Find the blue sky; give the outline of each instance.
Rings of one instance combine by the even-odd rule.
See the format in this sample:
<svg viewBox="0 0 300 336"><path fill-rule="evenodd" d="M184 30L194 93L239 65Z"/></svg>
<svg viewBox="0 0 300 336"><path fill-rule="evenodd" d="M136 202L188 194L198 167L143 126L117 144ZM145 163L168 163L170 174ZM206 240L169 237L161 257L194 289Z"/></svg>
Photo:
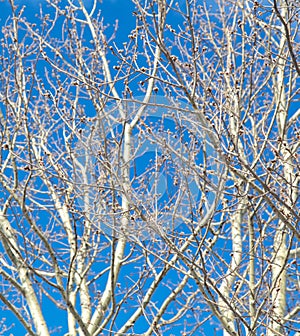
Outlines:
<svg viewBox="0 0 300 336"><path fill-rule="evenodd" d="M104 0L100 5L101 11L101 16L104 20L104 24L109 26L106 31L106 37L111 34L116 20L118 20L118 30L116 34L116 44L121 46L123 42L128 40L128 35L135 26L135 19L132 13L133 7L131 1L123 0L118 0L108 1ZM45 314L51 328L59 328L56 332L57 335L63 335L66 330L66 313L56 309L53 303L44 296L42 299ZM24 14L30 22L36 20L35 15L39 13L39 3L44 7L43 12L47 14L47 8L44 1L15 1L21 6L26 6ZM160 303L171 291L171 287L178 282L180 277L177 272L172 271L168 277L166 283L170 282L170 288L161 285L156 292L153 299ZM124 288L132 286L132 281L136 281L136 275L130 267L125 267L121 272L120 276L123 280L122 287ZM164 336L175 335L179 335L183 330L184 324L190 322L187 320L197 318L194 314L198 314L194 312L190 314L188 319L184 318L179 321L183 324L173 327L170 331L165 333ZM17 324L11 331L15 334L23 334L24 331L10 313L3 315L7 317L8 324L13 323ZM0 24L3 25L10 14L10 8L7 1L3 5L3 10L0 16L1 20ZM122 311L116 321L117 325L125 321L129 313L134 309L127 306L128 312ZM136 332L140 332L144 330L146 321L142 317L136 325ZM216 328L212 327L208 321L205 328L208 334L214 332L214 335L218 335ZM107 266L97 262L93 270L98 273ZM189 285L192 290L197 290L194 281L189 281ZM103 277L99 287L102 291L106 278ZM176 25L176 15L168 23ZM167 126L173 131L174 127L170 122ZM88 1L86 3L88 10L92 2ZM206 317L209 316L208 311L200 316ZM58 27L53 33L61 34ZM195 309L206 309L204 305L201 307L195 307ZM176 310L179 306L172 306L171 310ZM149 160L144 155L141 160ZM145 281L150 284L153 278ZM171 168L171 173L174 173L175 168ZM131 246L128 246L127 252L129 253ZM180 302L184 302L184 297L183 295ZM153 160L153 150L150 156ZM168 179L164 179L165 183L169 182ZM138 256L138 249L134 252ZM136 267L142 267L138 263ZM133 302L133 304L138 304L138 302ZM131 280L128 280L130 275Z"/></svg>
<svg viewBox="0 0 300 336"><path fill-rule="evenodd" d="M104 21L104 25L109 25L105 34L109 37L112 33L115 22L118 20L118 28L115 41L118 47L124 42L128 40L128 35L135 26L135 19L132 13L133 7L131 1L127 0L114 0L108 1L104 0L99 6L101 10L101 17ZM43 296L43 308L50 327L58 327L62 329L56 332L57 335L62 335L66 330L66 315L63 311L55 310L55 307L48 299ZM159 287L153 298L160 304L167 294L169 294L180 280L180 275L173 271L167 278L166 284L171 286ZM36 20L35 14L39 13L39 4L43 5L45 14L47 11L44 1L24 1L18 0L17 4L26 6L24 14L30 22ZM129 290L133 282L137 280L137 275L130 265L122 270L120 275L122 283L121 289ZM195 311L185 319L181 319L182 324L163 334L167 336L174 334L178 336L182 330L185 323L190 323L189 319L193 321L198 318L197 311L206 309L205 305L197 306L197 301L195 304ZM225 261L230 259L231 246L230 239L225 239L221 237L216 245L218 253L220 250ZM143 169L150 159L155 160L155 147L152 151L146 155L142 155L137 157L136 161L139 166L136 170L138 174L142 173ZM10 8L7 0L1 3L0 25L3 26L10 14ZM16 325L12 330L13 334L20 335L24 334L24 330L16 322L12 314L4 312L3 316L7 318L8 324L16 323ZM211 318L204 328L207 335L220 335L222 331L218 330L214 320ZM128 317L133 310L133 306L137 301L126 306L127 311L122 311L116 321L116 325L121 325ZM163 181L160 185L162 192L167 191L170 193L177 191L177 187L171 186L169 192L167 184L170 182L168 177L162 176ZM106 266L99 257L99 261L93 266L93 271L98 272L102 271ZM145 329L146 321L141 317L136 326L136 332ZM218 261L212 268L221 273L223 264L218 265L219 260L217 256L214 260ZM169 23L176 25L178 17L175 15L169 18ZM141 96L136 86L132 85L134 97ZM174 123L170 122L164 126L169 128L171 132L175 130ZM122 123L114 128L119 135L122 135ZM138 257L141 251L137 245L132 255ZM197 288L193 280L189 284L191 291L196 291ZM100 282L99 287L102 291L106 280L105 275ZM169 173L173 176L176 170L175 165L170 168ZM59 35L60 31L58 26L52 33ZM147 287L151 283L152 279L145 279ZM114 56L108 56L110 62L115 62ZM228 225L223 232L225 236L229 232ZM103 251L103 255L111 253L108 248ZM129 253L134 244L128 246L126 253ZM88 9L92 2L90 1L85 1ZM189 127L185 125L185 130L182 132L187 134ZM142 269L142 265L137 263L134 267ZM158 247L153 243L150 248L154 250ZM260 102L266 98L263 96L256 101ZM119 300L122 294L121 290L117 294ZM244 126L251 127L249 119L247 126L246 122ZM180 301L183 303L185 298L183 294ZM179 307L174 305L171 309L175 310ZM87 112L93 116L94 110ZM197 247L192 247L192 252L196 251ZM208 312L204 312L202 316L208 316ZM201 302L201 296L199 293L198 302ZM140 149L142 153L145 149L145 146ZM154 262L155 257L148 257ZM152 121L158 118L152 116ZM263 67L264 61L262 58L261 63ZM248 147L250 155L252 149ZM272 239L271 235L265 239ZM247 246L247 237L244 242ZM238 58L237 62L238 66L240 61ZM163 247L161 253L164 254ZM258 107L253 105L251 108ZM149 183L151 189L151 180ZM229 194L228 199L232 197ZM78 222L82 224L79 218ZM268 67L265 72L269 71ZM292 109L295 107L291 104ZM242 256L246 258L248 255ZM217 279L219 275L215 275ZM268 89L263 93L268 92ZM85 104L89 107L88 103Z"/></svg>
<svg viewBox="0 0 300 336"><path fill-rule="evenodd" d="M109 25L105 35L109 35L113 30L113 26L118 19L118 30L116 36L116 43L122 46L122 42L126 41L131 29L135 27L135 19L131 12L133 7L130 1L122 0L118 0L108 1L104 0L100 6L104 23ZM62 335L67 331L66 326L67 321L65 312L57 310L55 306L50 300L43 296L41 299L43 309L50 329L55 328L55 335ZM39 5L43 5L43 12L47 14L46 3L43 1L15 1L18 6L25 6L24 14L30 22L36 21L35 15L39 13ZM12 327L9 331L15 335L22 335L26 332L10 312L2 311L2 317L6 319L6 324ZM7 0L2 4L2 10L0 16L0 26L4 25L6 21L11 14L11 10ZM131 281L126 281L129 275L135 280L135 274L130 275L132 269L124 267L121 272L120 276L123 280L122 286L124 287L132 285ZM154 300L161 302L171 291L164 286L160 286L154 296ZM169 332L164 335L179 335L184 325L174 326ZM120 324L125 321L131 309L129 305L128 311L120 313L116 323ZM136 325L136 328L141 328L137 332L145 329L145 321L142 317ZM171 283L179 280L176 272L171 272L168 279ZM104 268L99 262L94 268L94 272L99 272ZM102 285L99 285L102 289L106 279L104 276ZM86 4L88 9L91 2L87 0ZM169 124L169 128L174 128L174 125ZM150 284L153 279L146 280ZM127 254L130 250L130 246L128 246ZM193 281L189 286L194 286ZM56 33L60 33L59 28ZM48 218L44 217L44 222ZM136 267L142 267L137 264ZM151 156L153 157L153 150ZM184 323L182 318L182 323Z"/></svg>

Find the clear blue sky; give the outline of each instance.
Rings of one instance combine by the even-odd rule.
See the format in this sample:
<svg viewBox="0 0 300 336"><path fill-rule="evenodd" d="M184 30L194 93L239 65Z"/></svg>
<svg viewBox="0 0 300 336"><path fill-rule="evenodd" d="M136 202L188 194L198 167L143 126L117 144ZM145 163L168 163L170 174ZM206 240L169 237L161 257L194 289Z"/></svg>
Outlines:
<svg viewBox="0 0 300 336"><path fill-rule="evenodd" d="M118 20L118 29L116 37L116 43L122 46L122 42L127 41L129 32L135 27L135 19L132 13L133 7L131 1L127 0L109 0L111 1L104 0L100 6L105 24L109 24L111 26L107 30L107 36L111 33L116 20ZM62 335L66 330L66 315L62 312L58 317L57 311L52 303L48 300L44 298L43 308L46 313L46 318L50 325L56 326L60 325L64 329L60 332L56 333L56 335ZM36 1L33 0L29 1L16 1L17 4L26 6L24 14L30 22L36 20L35 16L39 11L39 3L45 8L45 1ZM11 13L10 7L7 0L0 4L1 11L0 18L0 26L4 25ZM163 299L168 292L165 288L160 288L155 295L155 299L159 301ZM15 335L20 335L24 334L24 330L16 323L16 326L10 331ZM176 330L175 326L171 332L165 335L179 335L182 330L182 326L179 326ZM14 318L10 313L4 313L3 316L7 317L8 324L16 322ZM214 328L210 329L208 323L207 335L213 335ZM121 278L124 274L124 272L131 272L125 268L121 271ZM176 275L171 273L169 279L172 283L172 276L175 280ZM127 315L125 313L120 315L122 319L126 319ZM92 1L85 1L88 7L91 5ZM141 320L140 325L143 325L143 320ZM57 32L59 35L59 28ZM207 315L206 313L201 316ZM218 333L214 333L216 336Z"/></svg>

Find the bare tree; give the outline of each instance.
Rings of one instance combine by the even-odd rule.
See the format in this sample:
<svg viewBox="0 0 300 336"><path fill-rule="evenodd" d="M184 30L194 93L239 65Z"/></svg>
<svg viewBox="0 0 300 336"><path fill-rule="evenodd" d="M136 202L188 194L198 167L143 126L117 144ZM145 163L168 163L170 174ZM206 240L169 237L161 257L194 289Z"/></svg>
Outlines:
<svg viewBox="0 0 300 336"><path fill-rule="evenodd" d="M11 15L2 30L0 113L1 149L0 273L2 309L14 313L13 321L1 321L2 335L14 330L13 323L30 335L46 335L62 333L66 335L203 335L213 332L228 335L295 335L299 333L299 237L299 146L300 142L299 73L299 10L296 0L258 2L249 0L239 1L220 0L215 2L148 0L131 2L134 27L125 42L119 40L117 26L108 31L96 0L88 7L83 0L63 2L53 0L41 7L39 17L32 23L26 16L26 9L10 1Z"/></svg>

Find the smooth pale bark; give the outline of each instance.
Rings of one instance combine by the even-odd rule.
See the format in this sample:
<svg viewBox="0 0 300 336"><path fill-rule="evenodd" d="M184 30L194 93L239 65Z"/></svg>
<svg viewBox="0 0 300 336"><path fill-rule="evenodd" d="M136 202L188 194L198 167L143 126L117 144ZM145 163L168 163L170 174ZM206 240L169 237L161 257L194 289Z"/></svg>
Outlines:
<svg viewBox="0 0 300 336"><path fill-rule="evenodd" d="M219 290L222 295L218 299L219 309L224 318L223 320L228 324L224 327L223 336L236 335L235 318L235 306L231 305L233 294L233 286L237 276L240 272L239 269L242 258L243 249L241 228L246 210L247 199L245 196L241 196L235 211L231 216L230 224L231 226L231 236L232 252L229 258L231 258L227 272L222 281ZM235 29L229 27L226 29L227 51L227 60L225 72L226 88L227 94L230 98L227 108L229 115L229 125L232 137L231 140L238 153L240 160L244 163L248 162L247 161L242 143L239 137L239 128L241 116L239 95L236 89L232 85L230 75L231 71L230 68L234 55L234 49L232 43L231 31ZM246 195L248 189L247 184L234 178L234 180L238 189L241 194Z"/></svg>
<svg viewBox="0 0 300 336"><path fill-rule="evenodd" d="M287 71L286 66L286 60L288 56L288 52L286 46L286 41L285 28L282 24L280 28L281 35L279 47L279 57L277 67L277 76L274 75L274 94L276 101L276 117L278 129L278 136L283 140L279 145L278 150L282 157L283 171L283 175L286 181L290 186L290 195L285 195L285 203L292 207L297 198L297 194L298 190L296 177L291 156L292 150L288 147L288 143L285 129L288 116L288 108L286 96L285 71ZM286 271L288 255L287 237L286 232L287 229L285 224L280 220L274 237L272 263L271 262L272 272L271 305L269 316L269 326L267 336L274 336L282 333L282 325L286 310L286 288L287 284ZM287 7L285 1L278 1L278 4L281 8L281 16L285 21L288 16ZM280 192L283 194L287 191L283 190ZM288 215L286 211L284 215Z"/></svg>
<svg viewBox="0 0 300 336"><path fill-rule="evenodd" d="M38 297L46 294L59 309L67 310L68 336L93 336L109 331L119 336L138 329L140 321L145 318L147 324L142 333L149 336L182 321L195 308L205 315L208 311L219 324L226 336L242 333L251 336L262 330L270 336L280 335L300 310L296 307L287 312L287 262L300 255L295 241L300 235L293 221L299 215L295 208L299 183L291 153L295 153L290 136L291 124L298 125L300 108L289 118L295 94L292 82L293 64L286 49L287 25L283 24L280 37L276 19L257 15L264 6L248 1L237 1L224 10L227 3L223 0L214 14L205 5L197 12L198 1L188 1L177 8L163 0L142 3L135 0L137 21L134 32L123 45L124 49L105 37L105 25L95 15L97 1L90 7L82 0L70 1L67 9L54 2L49 2L58 12L44 33L16 17L12 26L12 63L7 62L15 72L7 87L7 109L15 119L0 113L4 142L1 183L8 196L7 209L15 202L29 230L21 231L26 245L19 248L13 229L19 224L19 214L9 223L4 209L0 219L2 245L6 252L0 272L6 282L25 297L32 319L26 320L7 304L5 295L0 295L3 302L12 311L31 334L49 335ZM191 145L199 129L205 129L212 146L224 155L224 161L234 187L229 187L225 196L221 187L213 205L204 216L198 214L198 200L192 196L181 213L171 204L168 210L174 221L186 224L183 238L164 232L159 207L147 207L147 217L140 213L136 202L145 185L135 188L130 179L130 167L134 166L138 147L149 141L156 141L155 128L144 123L145 108L165 108L153 98L161 89L171 93L169 99L188 101L191 108L176 119L176 103L174 103L174 120L179 126L177 131L167 135L184 142L178 135L182 120L191 119ZM87 178L77 184L66 171L75 167L84 175L89 173L87 167L81 164L74 153L74 141L82 141L79 126L85 125L87 119L95 120L93 127L103 126L103 141L114 145L117 156L112 152L99 151L99 165L104 180L92 186ZM27 48L18 44L18 30L28 28L26 39L35 41L29 50L39 50L47 71L54 70L43 87L35 77L25 76L35 69L24 69L22 63ZM159 230L158 246L166 250L151 250L152 242L130 241L131 255L126 253L128 227L136 219ZM160 143L164 157L172 155L182 163L177 167L184 172L190 170L198 173L197 147L181 144L187 153L181 154L166 138ZM89 187L99 189L100 219L117 221L115 238L107 237L90 205ZM276 177L268 169L268 147L277 149L276 167L283 167ZM118 214L104 204L112 194L118 195ZM52 29L64 19L61 40L51 37ZM162 285L168 287L171 293L159 301L155 297ZM28 89L32 83L37 86L37 99L28 100ZM179 26L171 27L166 17L174 10ZM282 18L288 22L285 3L277 3ZM93 106L95 118L82 107L87 100ZM133 102L140 106L134 115L125 109ZM136 85L145 96L141 101L135 101ZM91 39L86 48L92 55L85 55L85 33ZM49 223L45 224L40 215L45 210L49 216ZM122 272L129 264L134 270L134 276ZM157 163L155 174L169 172ZM76 206L77 197L83 197L84 209ZM133 284L128 293L124 290L128 278ZM109 103L115 103L118 110L111 113ZM290 194L283 205L284 191L289 190ZM118 315L124 307L126 322ZM195 321L195 334L203 322ZM118 166L116 180L111 164ZM33 279L38 282L40 292L36 292ZM47 115L53 112L56 116L48 122ZM180 191L189 187L187 183L180 184ZM38 183L44 184L41 197ZM40 76L38 60L36 78ZM134 300L134 309L127 301ZM103 262L98 272L97 263ZM37 112L41 107L45 114ZM150 277L144 283L145 274ZM265 95L265 104L260 98ZM230 250L224 251L221 244Z"/></svg>
<svg viewBox="0 0 300 336"><path fill-rule="evenodd" d="M37 335L42 336L46 336L50 335L41 308L40 303L37 298L32 282L30 279L30 271L24 259L23 261L22 255L18 247L18 243L14 231L4 213L0 211L0 230L1 238L5 246L6 252L14 263L17 269L23 292L22 293L26 300L33 322Z"/></svg>

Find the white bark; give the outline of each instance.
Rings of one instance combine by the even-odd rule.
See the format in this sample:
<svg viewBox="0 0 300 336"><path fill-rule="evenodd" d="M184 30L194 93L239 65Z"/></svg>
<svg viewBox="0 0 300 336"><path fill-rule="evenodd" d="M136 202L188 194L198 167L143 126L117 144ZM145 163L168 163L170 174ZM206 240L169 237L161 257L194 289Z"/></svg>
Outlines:
<svg viewBox="0 0 300 336"><path fill-rule="evenodd" d="M210 315L225 336L266 334L270 336L288 333L299 312L297 299L290 295L299 289L296 259L300 254L298 245L299 197L298 151L300 146L297 69L291 48L298 46L295 8L277 0L277 13L270 14L270 8L252 1L219 1L212 9L195 1L175 3L164 1L134 1L135 27L122 45L110 28L105 31L106 19L96 12L102 6L95 0L91 8L83 1L68 0L68 8L56 1L48 2L56 12L48 18L41 8L41 29L26 21L12 2L13 23L2 35L7 46L0 57L1 82L0 104L4 106L0 114L0 228L1 240L0 273L2 284L0 300L13 313L30 335L49 335L47 312L43 313L42 300L51 300L56 313L63 310L67 317L68 336L90 336L109 333L121 336L127 333L146 335L169 333L178 324L186 334L197 334ZM142 174L136 173L140 150L146 152L147 143L156 145L154 166L148 165ZM210 164L209 145L217 151L225 168L219 184L209 181L208 176L221 173ZM167 108L167 129L147 119L147 112L159 112ZM92 152L95 160L83 162L73 146L79 142L87 155ZM152 240L145 241L133 233L137 227L155 232ZM160 177L166 177L167 190L160 205ZM209 208L203 208L209 190L215 190L215 199ZM163 92L172 106L165 106L156 96ZM90 141L96 129L99 146L94 148ZM87 137L81 132L91 126L91 135ZM18 295L25 301L24 309L18 305ZM127 110L131 103L140 108ZM61 29L61 37L55 34L57 28ZM113 230L112 237L103 227Z"/></svg>
<svg viewBox="0 0 300 336"><path fill-rule="evenodd" d="M37 335L42 336L46 336L50 335L43 314L32 283L30 277L30 270L26 262L23 258L18 246L16 235L8 220L3 212L0 212L0 232L2 241L4 244L6 252L10 257L13 261L17 269L17 270L21 284L22 294L25 298L28 305L29 309Z"/></svg>
<svg viewBox="0 0 300 336"><path fill-rule="evenodd" d="M285 60L287 56L285 31L283 26L280 27L281 34L277 67L277 77L274 76L274 83L278 132L279 137L283 140L278 149L282 156L283 168L283 177L290 187L289 195L285 195L285 203L291 207L293 207L297 198L298 190L298 183L291 158L292 148L288 146L288 140L286 136L285 129L288 117L288 110L286 96L286 88L285 80L286 62ZM277 335L283 332L282 325L286 311L287 263L288 257L287 232L287 228L284 222L279 221L274 240L272 262L271 266L272 268L271 306L269 315L270 322L267 336ZM280 1L278 5L282 6L282 16L286 21L288 8L285 3ZM287 193L283 189L282 194ZM288 218L288 212L284 211Z"/></svg>

